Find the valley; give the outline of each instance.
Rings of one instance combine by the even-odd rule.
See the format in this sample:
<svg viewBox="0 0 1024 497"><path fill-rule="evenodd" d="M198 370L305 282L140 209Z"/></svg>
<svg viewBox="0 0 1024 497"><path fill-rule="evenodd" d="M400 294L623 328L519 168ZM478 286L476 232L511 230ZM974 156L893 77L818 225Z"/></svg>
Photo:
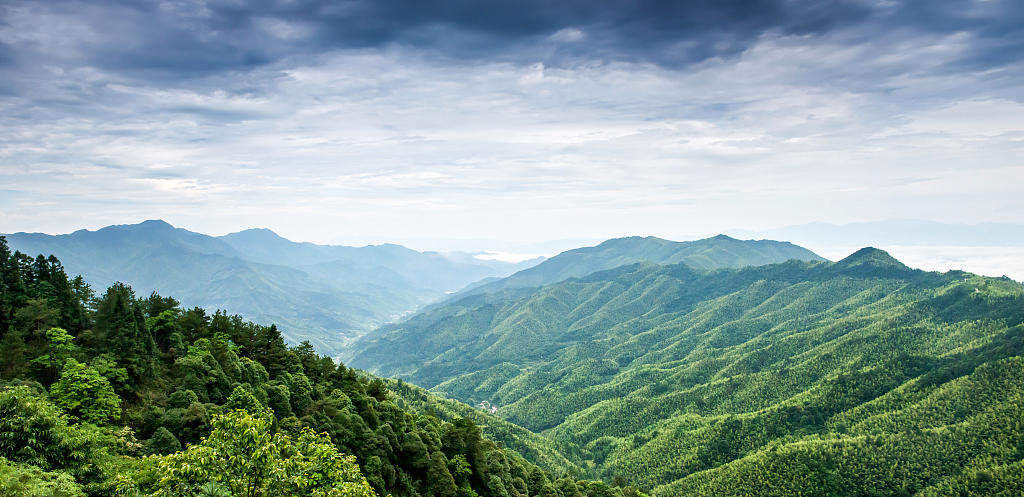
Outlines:
<svg viewBox="0 0 1024 497"><path fill-rule="evenodd" d="M959 468L923 469L912 478L885 476L888 466L909 464L910 448L955 427L977 444L995 415L1012 428L988 452L954 445L934 458L954 454L966 468L1009 450L1021 441L1012 412L1019 408L1020 353L1024 350L1024 287L1018 282L960 272L930 273L908 268L878 249L864 249L838 262L791 262L757 267L701 271L686 265L630 265L534 289L468 297L374 332L356 341L350 364L427 387L435 393L475 404L484 400L498 407L498 416L573 448L577 463L603 478L622 477L660 495L731 495L716 474L745 474L795 454L814 464L832 464L839 446L854 451L847 462L874 476L868 484L841 474L835 484L862 492L897 492L897 482L913 493L936 490L963 476ZM892 451L876 453L862 444L870 435ZM790 479L765 475L769 481L752 485L778 485ZM795 482L788 492L808 491ZM1003 464L1019 463L1012 455ZM934 419L936 409L949 411Z"/></svg>
<svg viewBox="0 0 1024 497"><path fill-rule="evenodd" d="M833 263L790 243L716 237L686 243L632 236L568 251L502 278L491 277L429 303L413 315L349 337L332 349L219 312L185 308L154 293L148 299L116 285L100 298L55 294L57 308L80 308L67 325L84 345L94 341L109 299L117 294L149 316L130 329L153 340L154 351L119 352L108 359L119 365L131 356L153 358L146 371L167 370L180 391L194 392L206 411L219 412L245 389L274 414L274 423L325 427L334 422L333 440L354 453L373 488L408 496L430 487L430 474L421 484L394 478L424 478L417 466L400 466L407 447L386 456L396 469L386 469L384 452L371 461L367 437L338 416L326 389L313 395L314 404L284 405L272 400L279 388L291 397L304 388L272 362L293 355L312 383L314 370L335 363L313 351L341 354L341 372L363 378L362 392L393 409L428 414L445 423L470 422L499 447L549 475L547 482L571 475L586 492L586 481L603 481L617 492L646 492L653 496L796 495L825 491L832 495L985 494L988 489L1017 490L1022 461L1024 388L1024 284L959 271L929 272L909 268L882 250L865 248ZM378 270L350 271L341 268L390 264L396 281L415 281L418 288L458 282L443 272L466 264L445 262L432 274L416 264L394 262L409 249L382 246L359 249L294 244L266 232L243 232L218 239L149 225L162 237L141 237L133 247L148 254L184 250L233 263L222 271L259 271L263 282L276 284L274 268L317 268L306 274L334 280L336 286L389 275ZM44 273L59 280L65 269L56 258L31 260L13 252L8 272L20 267L30 295ZM156 278L167 259L141 254L134 265L105 262L133 278ZM146 420L145 404L126 396L120 417L143 436L157 436ZM184 378L179 348L215 359L194 380ZM140 395L160 386L130 360L123 370L139 377L120 389ZM40 340L16 318L8 318L7 349L20 339L30 351ZM263 363L265 379L231 379L239 356ZM5 360L8 379L31 373L16 356ZM459 484L482 495L491 495L494 485L470 479ZM227 382L214 393L210 381L227 374ZM205 266L180 260L192 275ZM372 430L374 414L360 412ZM528 484L522 495L531 495L539 488ZM457 453L439 445L448 460Z"/></svg>

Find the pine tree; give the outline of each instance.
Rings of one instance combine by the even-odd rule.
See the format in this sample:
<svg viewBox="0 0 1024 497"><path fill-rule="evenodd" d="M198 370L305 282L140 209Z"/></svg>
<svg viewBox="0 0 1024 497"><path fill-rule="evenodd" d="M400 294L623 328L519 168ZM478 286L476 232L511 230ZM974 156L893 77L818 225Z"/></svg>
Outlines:
<svg viewBox="0 0 1024 497"><path fill-rule="evenodd" d="M129 286L119 282L111 286L100 300L95 319L95 337L100 347L113 353L119 364L126 369L133 385L139 385L141 380L152 376L155 347L155 343L147 328L141 306L136 300L133 291Z"/></svg>

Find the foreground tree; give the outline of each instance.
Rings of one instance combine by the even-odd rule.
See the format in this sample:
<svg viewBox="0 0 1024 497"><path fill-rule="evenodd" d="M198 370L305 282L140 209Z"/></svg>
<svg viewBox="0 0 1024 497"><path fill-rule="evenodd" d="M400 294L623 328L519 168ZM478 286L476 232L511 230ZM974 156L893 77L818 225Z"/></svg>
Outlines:
<svg viewBox="0 0 1024 497"><path fill-rule="evenodd" d="M37 496L76 496L86 493L92 495L109 495L111 489L104 484L109 478L109 444L104 444L104 438L97 427L90 425L70 424L67 416L41 393L24 386L0 389L0 495Z"/></svg>
<svg viewBox="0 0 1024 497"><path fill-rule="evenodd" d="M237 497L268 497L302 495L321 497L371 497L375 495L365 478L360 473L354 457L341 455L326 436L304 428L294 439L282 433L271 433L272 418L269 412L252 414L244 410L235 410L213 419L211 436L185 450L160 459L157 464L159 479L152 484L153 488L136 489L128 482L122 482L121 489L127 494L139 489L146 494L161 496L225 495Z"/></svg>
<svg viewBox="0 0 1024 497"><path fill-rule="evenodd" d="M50 387L50 396L54 403L70 415L87 422L98 424L103 424L116 417L119 412L120 401L109 381L96 370L73 359L68 359L63 367L59 380Z"/></svg>

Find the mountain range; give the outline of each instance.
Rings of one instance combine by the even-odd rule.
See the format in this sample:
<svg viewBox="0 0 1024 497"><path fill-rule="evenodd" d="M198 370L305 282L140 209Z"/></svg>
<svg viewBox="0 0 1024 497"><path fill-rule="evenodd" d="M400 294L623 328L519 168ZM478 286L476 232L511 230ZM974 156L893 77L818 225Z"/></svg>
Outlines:
<svg viewBox="0 0 1024 497"><path fill-rule="evenodd" d="M118 280L130 284L138 294L157 293L182 296L184 305L240 314L259 323L277 323L290 343L308 340L321 352L339 356L347 342L379 326L406 317L423 306L441 301L451 294L480 293L505 288L537 286L638 261L665 263L685 261L699 268L734 267L784 261L788 259L822 260L810 251L784 242L737 240L723 236L689 242L674 242L651 237L633 237L609 240L597 246L567 251L546 261L541 257L517 263L478 258L468 253L419 252L393 243L355 247L292 242L267 229L251 229L216 237L188 231L155 219L132 225L114 225L94 231L81 230L68 234L17 233L5 235L11 248L26 253L56 255L70 274L83 274L93 287L101 290Z"/></svg>
<svg viewBox="0 0 1024 497"><path fill-rule="evenodd" d="M152 315L128 330L152 334L180 388L166 401L168 414L193 391L232 405L246 388L264 396L247 401L305 415L289 423L328 428L341 446L355 451L373 486L403 495L455 495L432 486L449 456L478 453L470 471L497 478L458 480L481 495L627 496L866 495L1021 495L1024 482L1024 285L1008 278L992 278L961 271L929 272L910 268L883 250L867 247L833 263L788 242L739 240L723 235L682 243L644 236L614 239L515 267L462 254L421 253L394 245L343 247L295 243L262 229L211 237L152 222L58 235L10 234L11 246L28 253L59 253L69 273L83 272L89 281L128 280L144 295L149 285L177 285L183 302L212 301L231 312L259 314L283 325L291 342L304 338L363 373L315 356L308 344L284 350L276 329L209 317L196 310L163 310L161 299L141 299L132 304ZM108 319L119 294L115 287L81 320L67 320L86 344L111 335L86 330L91 318L97 327L129 321ZM53 292L34 275L63 275L55 259L41 264L9 263L4 270L26 272L29 293ZM467 420L500 445L480 453L456 435ZM210 369L211 345L224 371L243 379L228 399L225 373L186 374L189 368ZM31 333L33 308L8 315L18 333ZM290 377L289 369L309 371L322 399L308 405L309 382ZM233 349L262 362L268 371L248 373ZM399 437L391 436L412 420L434 428ZM14 352L5 371L30 371ZM143 424L149 445L158 437L151 419ZM558 490L531 463L560 478ZM167 414L157 421L176 428L181 421ZM378 407L393 428L379 427ZM63 295L80 300L65 281ZM17 333L5 338L18 353ZM116 372L97 359L96 371ZM112 357L134 368L138 360ZM312 318L328 325L313 329ZM466 473L451 464L451 475Z"/></svg>
<svg viewBox="0 0 1024 497"><path fill-rule="evenodd" d="M460 292L455 296L492 292L503 289L541 286L574 277L580 277L599 271L640 262L663 264L683 263L697 269L714 269L728 267L756 266L795 259L810 261L821 261L826 260L807 249L789 243L770 240L738 240L725 235L718 235L713 237L699 240L679 242L653 237L630 237L610 239L596 246L579 248L563 252L535 266L524 269L508 277L481 282Z"/></svg>
<svg viewBox="0 0 1024 497"><path fill-rule="evenodd" d="M841 495L949 494L950 489L974 485L977 471L995 471L976 478L1022 474L1024 433L1019 423L1024 390L1019 380L1024 374L1024 285L1006 278L988 278L958 271L939 273L910 269L880 249L865 248L838 262L798 261L735 269L699 269L687 264L636 263L546 285L467 295L361 337L346 352L350 364L385 376L394 376L463 402L496 406L496 415L562 445L573 463L605 479L620 477L658 495L800 495L808 492Z"/></svg>
<svg viewBox="0 0 1024 497"><path fill-rule="evenodd" d="M307 339L323 353L337 354L346 341L377 326L407 314L424 305L483 277L506 275L537 261L515 264L494 261L466 262L474 259L463 253L458 263L436 252L421 252L390 244L360 247L335 246L293 242L265 229L253 229L216 237L177 228L157 219L136 224L111 226L94 231L81 230L68 234L17 233L5 235L11 248L29 254L56 254L69 274L82 274L93 288L101 290L118 280L129 284L142 296L154 291L166 295L180 295L184 305L226 310L265 324L277 323L291 344Z"/></svg>

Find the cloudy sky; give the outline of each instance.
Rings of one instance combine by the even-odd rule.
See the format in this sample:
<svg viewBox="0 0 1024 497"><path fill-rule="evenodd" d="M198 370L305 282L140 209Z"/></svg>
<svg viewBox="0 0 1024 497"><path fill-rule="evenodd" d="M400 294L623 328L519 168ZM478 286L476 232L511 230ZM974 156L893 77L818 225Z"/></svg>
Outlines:
<svg viewBox="0 0 1024 497"><path fill-rule="evenodd" d="M269 227L289 238L319 242L411 241L436 239L561 240L647 234L676 238L735 229L759 230L814 221L837 223L912 218L956 223L1019 222L1024 218L1024 5L1020 0L920 1L861 0L547 1L290 0L40 1L5 0L0 6L0 232L39 231L54 233L157 218L197 231L218 234L250 227Z"/></svg>

